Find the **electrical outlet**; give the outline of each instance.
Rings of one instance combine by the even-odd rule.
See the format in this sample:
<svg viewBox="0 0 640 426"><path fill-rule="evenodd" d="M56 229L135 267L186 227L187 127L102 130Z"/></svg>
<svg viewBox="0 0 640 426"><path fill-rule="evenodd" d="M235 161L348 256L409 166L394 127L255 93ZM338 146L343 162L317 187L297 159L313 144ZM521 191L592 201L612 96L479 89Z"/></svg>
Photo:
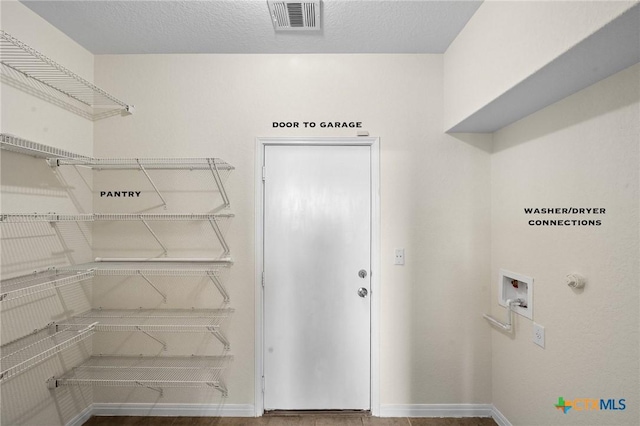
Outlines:
<svg viewBox="0 0 640 426"><path fill-rule="evenodd" d="M399 249L395 249L395 265L404 265L405 263L405 258L404 249L402 248L397 248Z"/></svg>
<svg viewBox="0 0 640 426"><path fill-rule="evenodd" d="M543 348L545 347L545 331L544 327L538 324L534 323L533 324L533 342L539 346Z"/></svg>

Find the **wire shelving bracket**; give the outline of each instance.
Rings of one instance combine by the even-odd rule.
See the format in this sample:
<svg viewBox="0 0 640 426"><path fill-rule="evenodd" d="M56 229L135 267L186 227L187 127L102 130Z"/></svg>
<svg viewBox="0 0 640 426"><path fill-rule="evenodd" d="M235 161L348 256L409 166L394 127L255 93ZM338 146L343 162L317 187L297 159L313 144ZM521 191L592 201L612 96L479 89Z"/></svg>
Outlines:
<svg viewBox="0 0 640 426"><path fill-rule="evenodd" d="M117 107L130 114L134 112L134 107L120 100L61 65L19 40L3 30L0 30L0 62L5 66L27 77L35 80L46 86L55 90L82 104L92 108L110 108Z"/></svg>
<svg viewBox="0 0 640 426"><path fill-rule="evenodd" d="M219 275L212 271L207 271L206 273L209 279L211 280L218 290L223 297L225 303L229 303L230 301L230 297L225 287L222 283Z"/></svg>
<svg viewBox="0 0 640 426"><path fill-rule="evenodd" d="M224 186L223 180L221 179L219 165L214 159L209 158L207 159L211 171L219 191L223 199L223 202L226 208L230 206L230 202Z"/></svg>
<svg viewBox="0 0 640 426"><path fill-rule="evenodd" d="M223 380L223 373L227 363L231 360L231 356L152 357L138 356L93 356L84 363L60 377L52 377L46 381L49 389L53 389L64 386L75 386L142 387L158 392L163 397L163 388L186 388L209 387L218 390L224 398L229 394Z"/></svg>
<svg viewBox="0 0 640 426"><path fill-rule="evenodd" d="M166 294L160 291L153 283L143 272L139 271L137 271L138 275L152 287L163 299L163 303L167 303L167 298Z"/></svg>

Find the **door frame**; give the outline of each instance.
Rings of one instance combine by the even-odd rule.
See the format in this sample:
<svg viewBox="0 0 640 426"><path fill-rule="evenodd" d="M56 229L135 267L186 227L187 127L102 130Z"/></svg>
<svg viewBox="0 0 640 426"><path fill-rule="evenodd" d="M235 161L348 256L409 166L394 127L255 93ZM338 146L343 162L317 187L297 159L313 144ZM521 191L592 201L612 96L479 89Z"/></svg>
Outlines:
<svg viewBox="0 0 640 426"><path fill-rule="evenodd" d="M264 193L263 176L264 154L266 146L282 145L335 146L371 146L371 286L370 290L371 304L371 346L370 401L372 415L378 416L380 411L379 391L380 387L379 351L380 271L380 188L379 169L380 165L379 144L379 137L257 137L256 142L255 179L255 338L255 416L260 418L264 413L264 392L263 383L264 361L264 304L262 280L262 274L264 262Z"/></svg>

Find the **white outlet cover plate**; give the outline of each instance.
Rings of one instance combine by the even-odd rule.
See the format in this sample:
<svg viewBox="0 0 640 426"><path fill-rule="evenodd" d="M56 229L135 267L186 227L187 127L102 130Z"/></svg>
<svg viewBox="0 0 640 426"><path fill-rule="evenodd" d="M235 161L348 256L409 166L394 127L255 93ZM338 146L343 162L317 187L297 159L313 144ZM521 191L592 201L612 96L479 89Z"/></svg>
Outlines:
<svg viewBox="0 0 640 426"><path fill-rule="evenodd" d="M538 324L537 325L534 321L533 326L533 342L539 346L543 348L545 348L545 330L543 326Z"/></svg>
<svg viewBox="0 0 640 426"><path fill-rule="evenodd" d="M404 248L396 248L394 252L394 264L397 265L404 265L405 263L405 255Z"/></svg>

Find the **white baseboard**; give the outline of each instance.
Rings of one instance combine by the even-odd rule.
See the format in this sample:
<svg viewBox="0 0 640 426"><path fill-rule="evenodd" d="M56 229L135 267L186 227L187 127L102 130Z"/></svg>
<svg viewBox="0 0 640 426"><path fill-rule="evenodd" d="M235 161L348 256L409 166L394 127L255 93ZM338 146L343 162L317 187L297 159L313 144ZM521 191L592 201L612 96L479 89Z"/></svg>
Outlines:
<svg viewBox="0 0 640 426"><path fill-rule="evenodd" d="M492 416L491 416L494 420L499 426L512 426L512 425L509 421L495 406L492 406Z"/></svg>
<svg viewBox="0 0 640 426"><path fill-rule="evenodd" d="M87 407L67 423L66 426L80 426L82 425L91 417L92 413L92 405L90 405Z"/></svg>
<svg viewBox="0 0 640 426"><path fill-rule="evenodd" d="M492 404L390 404L390 405L380 405L380 417L492 417L493 412L493 408Z"/></svg>
<svg viewBox="0 0 640 426"><path fill-rule="evenodd" d="M221 405L203 404L160 404L124 403L120 404L116 403L93 403L92 415L99 416L180 416L198 417L200 416L231 417L255 417L255 407L251 404L225 404Z"/></svg>
<svg viewBox="0 0 640 426"><path fill-rule="evenodd" d="M255 407L251 404L231 404L219 405L197 404L168 404L96 403L88 407L68 422L66 426L80 426L92 416L182 416L197 417L201 416L222 417L255 417ZM380 417L492 417L499 426L512 426L508 419L492 404L392 404L380 406Z"/></svg>

